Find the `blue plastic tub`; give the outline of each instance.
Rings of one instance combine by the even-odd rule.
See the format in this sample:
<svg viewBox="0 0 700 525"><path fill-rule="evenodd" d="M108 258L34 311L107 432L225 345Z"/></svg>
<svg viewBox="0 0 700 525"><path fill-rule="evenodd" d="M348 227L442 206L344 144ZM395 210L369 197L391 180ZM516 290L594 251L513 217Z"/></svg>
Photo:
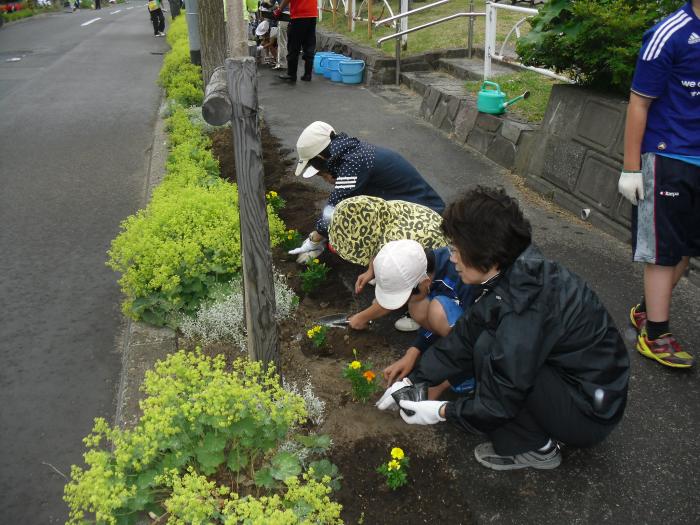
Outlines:
<svg viewBox="0 0 700 525"><path fill-rule="evenodd" d="M327 58L327 67L330 72L330 80L334 82L342 82L342 76L339 69L341 63L351 60L347 57L343 56L339 56L337 57L331 57Z"/></svg>
<svg viewBox="0 0 700 525"><path fill-rule="evenodd" d="M338 56L334 53L335 54L322 56L319 63L321 74L326 78L331 79L331 72L329 68L329 59L337 57Z"/></svg>
<svg viewBox="0 0 700 525"><path fill-rule="evenodd" d="M342 83L347 84L360 84L363 80L363 73L365 68L365 64L363 60L347 60L339 63L339 73L341 76Z"/></svg>
<svg viewBox="0 0 700 525"><path fill-rule="evenodd" d="M315 74L319 75L323 75L323 69L321 65L321 58L328 56L333 56L336 54L333 52L329 52L324 51L315 53L314 57L313 70Z"/></svg>

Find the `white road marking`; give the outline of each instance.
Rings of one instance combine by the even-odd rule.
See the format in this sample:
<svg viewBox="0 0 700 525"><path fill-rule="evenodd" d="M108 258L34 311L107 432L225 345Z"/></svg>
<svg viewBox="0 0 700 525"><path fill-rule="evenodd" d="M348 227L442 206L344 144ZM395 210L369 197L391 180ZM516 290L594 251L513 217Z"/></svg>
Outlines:
<svg viewBox="0 0 700 525"><path fill-rule="evenodd" d="M14 57L6 59L6 62L16 62L21 61L21 58L19 57Z"/></svg>
<svg viewBox="0 0 700 525"><path fill-rule="evenodd" d="M95 18L81 24L81 26L86 26L91 24L99 20L101 20L101 17L97 17L99 18Z"/></svg>
<svg viewBox="0 0 700 525"><path fill-rule="evenodd" d="M110 15L113 15L121 12L122 10L120 9L112 12L110 12Z"/></svg>

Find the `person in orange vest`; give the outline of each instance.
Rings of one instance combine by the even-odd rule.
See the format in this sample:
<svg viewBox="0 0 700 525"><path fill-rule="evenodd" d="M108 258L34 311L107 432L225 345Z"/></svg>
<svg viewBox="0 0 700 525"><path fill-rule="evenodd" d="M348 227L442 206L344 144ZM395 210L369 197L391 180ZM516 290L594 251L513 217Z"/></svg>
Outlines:
<svg viewBox="0 0 700 525"><path fill-rule="evenodd" d="M316 42L316 34L315 34L318 9L316 0L283 0L274 12L275 17L279 18L286 6L290 5L290 14L291 20L288 27L288 36L287 73L282 74L278 77L285 81L294 83L297 79L297 70L300 51L304 61L304 73L301 77L301 81L311 81Z"/></svg>

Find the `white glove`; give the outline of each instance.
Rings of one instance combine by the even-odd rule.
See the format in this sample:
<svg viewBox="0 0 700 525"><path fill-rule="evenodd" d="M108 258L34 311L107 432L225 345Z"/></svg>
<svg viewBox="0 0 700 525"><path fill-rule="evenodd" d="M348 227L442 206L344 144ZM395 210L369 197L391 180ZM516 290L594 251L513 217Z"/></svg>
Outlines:
<svg viewBox="0 0 700 525"><path fill-rule="evenodd" d="M287 251L291 255L296 255L302 253L318 250L320 250L319 253L324 249L325 244L325 240L322 239L321 241L317 242L312 241L310 238L307 238L300 247Z"/></svg>
<svg viewBox="0 0 700 525"><path fill-rule="evenodd" d="M624 169L621 173L618 184L618 191L635 206L638 204L638 200L644 200L644 194L643 177L641 171L625 171Z"/></svg>
<svg viewBox="0 0 700 525"><path fill-rule="evenodd" d="M412 382L407 377L402 380L394 383L390 386L376 403L376 407L380 410L385 410L389 409L394 410L398 410L399 407L397 405L391 394L407 386L411 386Z"/></svg>
<svg viewBox="0 0 700 525"><path fill-rule="evenodd" d="M318 249L300 253L296 260L297 264L306 264L319 256L325 249L325 245L320 245L322 246Z"/></svg>
<svg viewBox="0 0 700 525"><path fill-rule="evenodd" d="M409 424L430 425L447 420L439 414L440 408L448 402L444 401L416 401L401 400L400 405L401 410L400 414L403 420ZM415 415L409 416L403 410L415 411Z"/></svg>

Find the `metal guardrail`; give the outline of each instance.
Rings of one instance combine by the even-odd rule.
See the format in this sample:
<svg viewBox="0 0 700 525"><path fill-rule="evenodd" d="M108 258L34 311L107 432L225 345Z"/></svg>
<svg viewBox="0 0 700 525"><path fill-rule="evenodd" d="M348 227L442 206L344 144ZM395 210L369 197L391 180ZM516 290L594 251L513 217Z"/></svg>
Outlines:
<svg viewBox="0 0 700 525"><path fill-rule="evenodd" d="M469 17L468 42L468 55L471 59L472 54L473 40L473 23L475 18L481 16L486 16L487 13L473 12L474 6L474 1L470 0L470 12L453 14L418 26L401 31L396 23L396 32L392 35L385 36L377 40L377 47L380 47L382 43L392 39L396 40L395 54L396 64L396 84L400 84L400 67L401 43L400 38L405 35L417 31L458 18ZM439 0L430 4L411 10L374 22L375 26L383 25L438 6L448 2L451 0Z"/></svg>

